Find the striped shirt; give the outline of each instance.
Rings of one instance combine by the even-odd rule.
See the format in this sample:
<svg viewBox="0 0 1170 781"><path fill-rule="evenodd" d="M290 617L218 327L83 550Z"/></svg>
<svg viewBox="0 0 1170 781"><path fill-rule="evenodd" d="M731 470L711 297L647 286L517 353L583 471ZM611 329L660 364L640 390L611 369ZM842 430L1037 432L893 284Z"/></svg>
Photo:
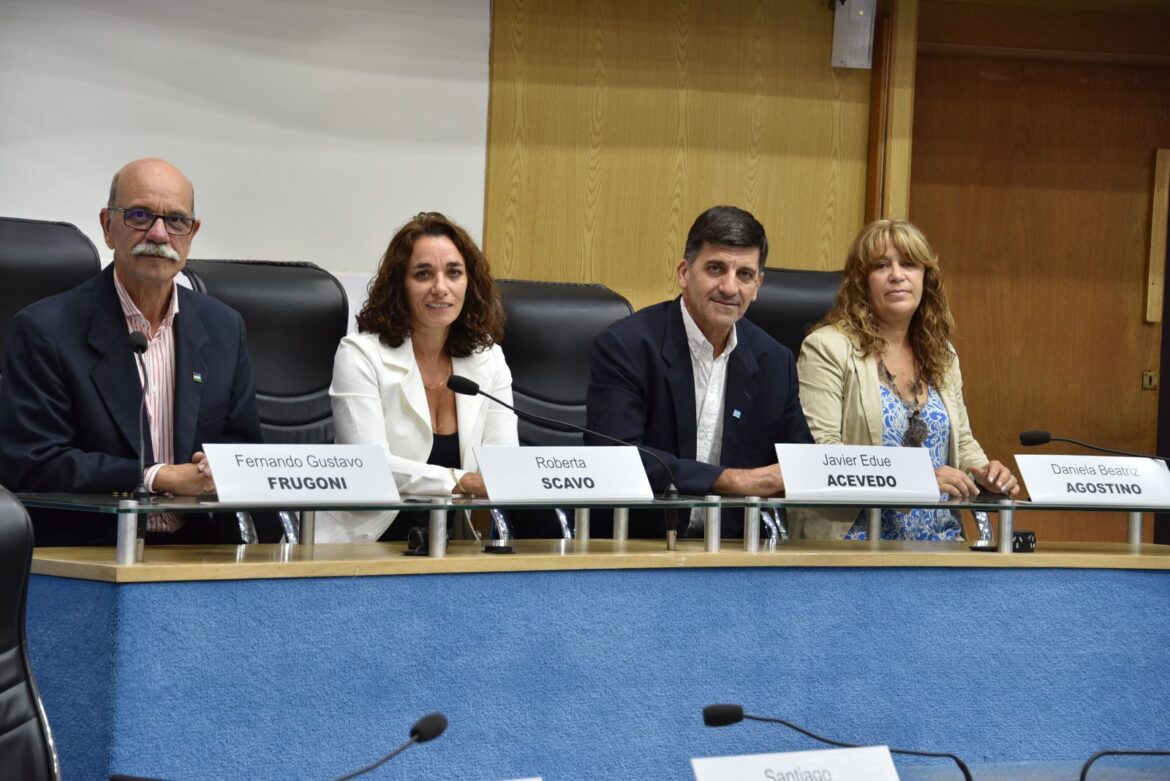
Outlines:
<svg viewBox="0 0 1170 781"><path fill-rule="evenodd" d="M145 405L155 463L147 468L143 483L148 491L153 491L153 482L159 470L165 465L174 463L173 436L175 359L174 320L179 308L177 286L173 279L169 308L157 329L152 329L150 323L133 301L115 272L114 277L115 287L129 333L140 330L148 339L148 348L143 357L149 382ZM147 530L152 531L175 532L183 525L182 517L173 513L151 513L147 519ZM144 379L139 368L140 382Z"/></svg>

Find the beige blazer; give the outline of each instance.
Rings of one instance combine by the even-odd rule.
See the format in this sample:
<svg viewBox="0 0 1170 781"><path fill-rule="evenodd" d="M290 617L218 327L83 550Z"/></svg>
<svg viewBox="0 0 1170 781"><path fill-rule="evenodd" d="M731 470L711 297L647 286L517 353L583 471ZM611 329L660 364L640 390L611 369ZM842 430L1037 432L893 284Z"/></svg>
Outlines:
<svg viewBox="0 0 1170 781"><path fill-rule="evenodd" d="M433 446L433 430L425 391L409 337L397 348L386 347L375 334L361 333L344 336L336 353L330 390L338 443L377 444L385 450L400 494L449 496L455 485L450 469L425 463ZM478 445L518 446L517 419L513 412L481 396L456 395L456 408L462 469L456 474L479 470L472 448ZM363 541L377 540L394 519L396 513L318 513L315 539L319 542ZM500 347L494 346L453 361L453 373L477 382L484 391L512 404L511 375Z"/></svg>
<svg viewBox="0 0 1170 781"><path fill-rule="evenodd" d="M821 444L881 445L883 428L880 389L875 356L859 356L857 346L835 326L824 326L812 332L803 342L797 366L802 406L814 439ZM957 355L937 390L947 412L950 425L948 464L962 470L985 466L989 460L972 434L962 393L962 379ZM856 512L832 512L799 513L803 518L801 536L820 538L841 538L847 532Z"/></svg>

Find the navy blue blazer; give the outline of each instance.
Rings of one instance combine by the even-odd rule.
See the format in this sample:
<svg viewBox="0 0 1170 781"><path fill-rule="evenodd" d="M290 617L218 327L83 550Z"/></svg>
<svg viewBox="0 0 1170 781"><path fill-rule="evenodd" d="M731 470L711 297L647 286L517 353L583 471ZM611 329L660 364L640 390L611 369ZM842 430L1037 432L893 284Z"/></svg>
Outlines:
<svg viewBox="0 0 1170 781"><path fill-rule="evenodd" d="M114 286L112 265L75 289L37 302L16 313L10 326L0 392L0 480L13 491L100 493L134 490L138 483L138 420L142 390L123 315ZM222 302L180 286L175 332L174 462L185 463L207 442L262 442L244 323L240 315ZM148 435L146 463L155 462Z"/></svg>
<svg viewBox="0 0 1170 781"><path fill-rule="evenodd" d="M591 352L591 375L587 398L587 427L653 450L669 465L677 488L682 495L707 495L723 468L754 468L776 463L775 442L813 443L799 400L798 385L793 354L750 321L741 318L736 325L738 342L728 361L720 466L696 461L696 418L693 370L679 298L643 309L611 325L594 340ZM643 453L642 459L655 492L664 491L670 479L658 462ZM589 444L608 444L601 440L587 437Z"/></svg>

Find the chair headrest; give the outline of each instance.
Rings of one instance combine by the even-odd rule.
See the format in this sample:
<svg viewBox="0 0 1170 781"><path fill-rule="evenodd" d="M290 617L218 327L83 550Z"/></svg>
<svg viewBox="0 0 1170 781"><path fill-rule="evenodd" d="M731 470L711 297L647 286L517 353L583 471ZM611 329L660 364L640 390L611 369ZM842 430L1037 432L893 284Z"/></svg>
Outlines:
<svg viewBox="0 0 1170 781"><path fill-rule="evenodd" d="M4 281L0 289L0 363L4 358L7 325L18 310L38 300L71 289L97 274L101 267L97 250L89 238L70 223L0 217L0 268Z"/></svg>
<svg viewBox="0 0 1170 781"><path fill-rule="evenodd" d="M750 305L745 316L794 353L799 353L800 346L809 329L832 309L839 283L840 272L773 268L765 268L764 281L756 301Z"/></svg>
<svg viewBox="0 0 1170 781"><path fill-rule="evenodd" d="M567 404L583 404L589 378L589 352L594 338L611 323L630 314L632 310L626 299L603 285L593 284L557 283L518 280L499 280L506 315L505 336L501 344L513 376L513 391L548 401Z"/></svg>
<svg viewBox="0 0 1170 781"><path fill-rule="evenodd" d="M265 261L189 259L185 271L194 288L224 302L241 314L247 327L249 348L253 362L258 393L285 396L302 395L328 386L331 382L333 359L337 346L347 329L348 304L344 288L332 274L312 263L289 263Z"/></svg>

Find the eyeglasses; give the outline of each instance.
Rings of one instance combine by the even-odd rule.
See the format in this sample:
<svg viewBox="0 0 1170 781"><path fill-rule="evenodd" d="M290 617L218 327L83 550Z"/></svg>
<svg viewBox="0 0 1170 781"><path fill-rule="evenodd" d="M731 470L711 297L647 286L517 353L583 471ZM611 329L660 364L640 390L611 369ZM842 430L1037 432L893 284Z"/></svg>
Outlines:
<svg viewBox="0 0 1170 781"><path fill-rule="evenodd" d="M124 224L132 229L145 231L150 229L157 220L161 219L168 234L174 236L182 236L189 235L192 231L195 219L188 216L169 214L157 214L141 208L130 208L108 207L108 211L121 212Z"/></svg>
<svg viewBox="0 0 1170 781"><path fill-rule="evenodd" d="M926 439L928 434L928 429L926 423L922 418L920 409L915 409L909 415L907 428L903 437L902 447L917 447L922 446Z"/></svg>

